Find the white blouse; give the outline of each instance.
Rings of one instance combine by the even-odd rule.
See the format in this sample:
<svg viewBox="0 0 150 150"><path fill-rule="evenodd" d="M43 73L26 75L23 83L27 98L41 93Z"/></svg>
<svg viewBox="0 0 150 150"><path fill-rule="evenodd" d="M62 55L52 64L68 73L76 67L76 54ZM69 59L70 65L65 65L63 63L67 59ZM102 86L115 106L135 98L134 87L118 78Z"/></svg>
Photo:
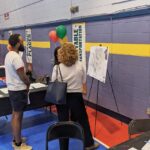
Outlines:
<svg viewBox="0 0 150 150"><path fill-rule="evenodd" d="M67 92L70 93L80 92L81 94L82 90L82 86L84 82L85 84L86 80L86 72L82 64L82 63L77 61L75 64L69 67L61 63L60 65L59 63L59 65L61 72L63 80L63 82L66 82L67 84ZM58 67L58 65L55 65L53 69L52 76L52 82L56 80L57 72L57 68L58 70L58 81L61 81L61 78L60 73Z"/></svg>

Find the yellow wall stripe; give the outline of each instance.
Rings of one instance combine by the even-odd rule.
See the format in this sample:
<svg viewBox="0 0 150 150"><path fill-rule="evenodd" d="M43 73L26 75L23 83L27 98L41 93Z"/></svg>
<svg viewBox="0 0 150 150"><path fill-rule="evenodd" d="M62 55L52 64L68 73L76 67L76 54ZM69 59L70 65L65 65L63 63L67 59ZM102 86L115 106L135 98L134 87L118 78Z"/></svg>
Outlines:
<svg viewBox="0 0 150 150"><path fill-rule="evenodd" d="M32 43L32 47L37 48L50 48L50 42L45 42L33 41Z"/></svg>
<svg viewBox="0 0 150 150"><path fill-rule="evenodd" d="M109 49L111 54L122 55L141 56L139 57L150 57L150 44L129 44L113 43L93 43L87 42L86 45L86 51L88 52L90 51L90 47L93 46L97 46L101 44L103 46L107 46ZM51 45L49 41L43 42L45 41L40 42L42 41L33 41L32 43L32 47L37 48L50 48L51 46ZM8 45L8 41L6 40L0 40L0 44ZM23 43L26 45L26 42Z"/></svg>
<svg viewBox="0 0 150 150"><path fill-rule="evenodd" d="M32 43L32 47L37 48L50 48L50 42L45 42L41 41L43 42L39 41L33 41ZM7 45L8 43L8 41L6 40L0 40L0 44L2 44ZM24 42L24 43L26 47L26 42Z"/></svg>
<svg viewBox="0 0 150 150"><path fill-rule="evenodd" d="M0 44L8 45L6 44L8 44L8 40L0 40Z"/></svg>
<svg viewBox="0 0 150 150"><path fill-rule="evenodd" d="M150 44L128 44L112 43L86 43L86 51L90 51L90 47L93 46L97 46L101 44L103 46L107 46L109 49L111 54L126 55L137 56L146 57L150 57Z"/></svg>

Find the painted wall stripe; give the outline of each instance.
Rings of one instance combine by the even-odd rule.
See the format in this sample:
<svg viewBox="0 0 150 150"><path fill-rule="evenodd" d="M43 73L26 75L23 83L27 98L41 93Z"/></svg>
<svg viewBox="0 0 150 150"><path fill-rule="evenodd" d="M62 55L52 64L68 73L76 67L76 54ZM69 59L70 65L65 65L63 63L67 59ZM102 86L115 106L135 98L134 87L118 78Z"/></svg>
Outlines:
<svg viewBox="0 0 150 150"><path fill-rule="evenodd" d="M101 44L103 46L107 46L109 49L111 54L122 55L138 56L141 57L150 57L150 44L131 44L115 43L99 43L101 42L93 43L87 42L85 48L88 53L90 51L90 47L93 46L97 46ZM46 42L42 41L43 42L39 41L33 41L32 43L32 47L37 48L50 48L51 46L49 41L44 41ZM8 41L6 40L0 40L0 44L7 45L8 43ZM26 45L26 42L23 43Z"/></svg>
<svg viewBox="0 0 150 150"><path fill-rule="evenodd" d="M43 41L45 42L41 41L43 42L39 41L33 41L32 43L32 47L37 48L50 48L50 42L47 42ZM0 40L0 44L5 45L9 44L8 43L8 41L6 40ZM26 46L26 42L24 42L25 47Z"/></svg>
<svg viewBox="0 0 150 150"><path fill-rule="evenodd" d="M8 41L6 40L0 40L0 44L5 45L9 44L8 43Z"/></svg>
<svg viewBox="0 0 150 150"><path fill-rule="evenodd" d="M45 42L33 41L32 43L32 47L37 48L50 48L50 42Z"/></svg>
<svg viewBox="0 0 150 150"><path fill-rule="evenodd" d="M101 44L103 46L107 46L109 49L111 54L122 55L140 56L141 57L150 57L150 44L130 44L114 43L86 43L86 51L90 51L90 47L93 46L97 46Z"/></svg>

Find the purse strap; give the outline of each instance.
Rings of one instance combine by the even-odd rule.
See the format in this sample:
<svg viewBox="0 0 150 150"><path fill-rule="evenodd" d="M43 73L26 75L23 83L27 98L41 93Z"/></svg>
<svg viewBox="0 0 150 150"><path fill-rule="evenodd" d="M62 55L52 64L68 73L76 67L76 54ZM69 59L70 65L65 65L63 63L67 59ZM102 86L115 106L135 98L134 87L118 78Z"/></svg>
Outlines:
<svg viewBox="0 0 150 150"><path fill-rule="evenodd" d="M62 75L59 64L57 67L56 78L57 81L58 79L58 69L60 74L61 80L63 83L63 79Z"/></svg>

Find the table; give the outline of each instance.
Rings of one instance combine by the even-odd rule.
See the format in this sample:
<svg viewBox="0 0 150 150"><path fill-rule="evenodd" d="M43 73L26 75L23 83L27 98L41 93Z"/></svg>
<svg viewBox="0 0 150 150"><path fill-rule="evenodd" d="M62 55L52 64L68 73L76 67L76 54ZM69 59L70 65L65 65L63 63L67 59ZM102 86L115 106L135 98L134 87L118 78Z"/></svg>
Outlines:
<svg viewBox="0 0 150 150"><path fill-rule="evenodd" d="M109 149L110 150L127 150L132 147L137 148L135 149L141 150L144 145L146 144L145 141L148 141L150 138L150 131L146 132L135 138L129 140L120 144Z"/></svg>
<svg viewBox="0 0 150 150"><path fill-rule="evenodd" d="M38 88L34 88L30 90L30 102L32 102L28 105L27 106L26 110L29 110L38 108L51 105L51 104L44 101L45 94L46 92L46 88L48 87L40 87ZM0 116L2 116L6 115L11 114L12 111L11 106L9 99L9 95L2 92L1 89L3 89L2 87L0 90Z"/></svg>
<svg viewBox="0 0 150 150"><path fill-rule="evenodd" d="M0 66L0 77L5 77L5 66Z"/></svg>

